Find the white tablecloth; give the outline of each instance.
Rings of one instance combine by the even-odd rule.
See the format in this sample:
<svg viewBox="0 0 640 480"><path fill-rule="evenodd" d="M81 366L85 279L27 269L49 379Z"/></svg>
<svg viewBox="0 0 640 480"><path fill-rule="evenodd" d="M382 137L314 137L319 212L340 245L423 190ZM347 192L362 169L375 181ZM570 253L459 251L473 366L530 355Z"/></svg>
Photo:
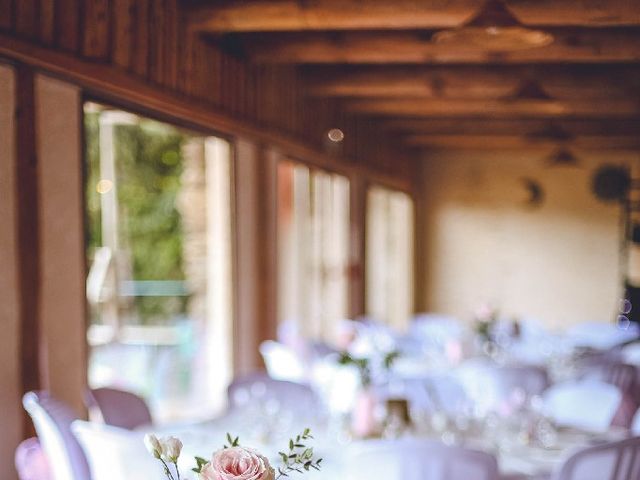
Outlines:
<svg viewBox="0 0 640 480"><path fill-rule="evenodd" d="M289 419L287 426L279 425L287 434L273 434L269 437L262 427L270 422L251 422L251 418L239 413L229 415L214 421L198 424L162 429L155 432L160 435L173 435L179 437L184 443L181 467L182 472L189 472L194 465L193 456L197 455L209 459L214 451L222 447L226 440L226 432L240 437L240 444L255 448L270 458L275 466L279 465L277 451L287 449L288 437L294 435L308 426L312 428L315 439L308 443L313 446L317 456L323 458L321 472L312 471L304 475L308 480L334 479L349 480L346 467L353 452L366 445L367 441L350 439L338 429L315 427L304 422ZM605 436L567 430L558 432L558 437L555 447L547 449L538 446L522 444L515 439L510 442L503 442L498 448L496 439L478 438L468 438L462 442L467 447L492 453L498 459L501 475L508 479L523 478L538 478L550 474L574 450L600 441L616 439L624 435L622 431L612 431Z"/></svg>

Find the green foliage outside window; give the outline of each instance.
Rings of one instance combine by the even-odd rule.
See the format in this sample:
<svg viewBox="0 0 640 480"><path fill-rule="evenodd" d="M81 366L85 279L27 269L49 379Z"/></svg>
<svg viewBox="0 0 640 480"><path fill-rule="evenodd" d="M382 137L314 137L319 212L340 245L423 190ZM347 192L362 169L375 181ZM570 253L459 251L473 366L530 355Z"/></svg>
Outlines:
<svg viewBox="0 0 640 480"><path fill-rule="evenodd" d="M116 176L119 223L119 238L121 254L129 258L129 277L119 280L184 280L183 259L183 235L180 215L176 202L180 190L182 169L181 147L185 136L168 126L149 120L140 120L136 124L116 126L115 133ZM85 116L85 129L87 164L87 183L86 194L88 235L87 242L90 261L96 248L102 245L102 236L100 195L95 188L100 179L99 162L99 122L100 112L87 112ZM185 314L187 297L147 297L133 297L134 311L131 323L152 324L170 323L175 317Z"/></svg>

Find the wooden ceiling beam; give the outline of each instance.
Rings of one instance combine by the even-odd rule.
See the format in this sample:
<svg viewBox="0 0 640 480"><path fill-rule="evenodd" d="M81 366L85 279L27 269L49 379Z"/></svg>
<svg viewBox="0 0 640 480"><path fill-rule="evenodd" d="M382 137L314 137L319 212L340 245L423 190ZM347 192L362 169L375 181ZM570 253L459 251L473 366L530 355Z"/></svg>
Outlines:
<svg viewBox="0 0 640 480"><path fill-rule="evenodd" d="M576 136L635 136L640 138L640 118L630 119L609 119L605 120L593 119L559 119L551 121L544 119L476 119L446 118L406 118L402 119L389 119L383 125L388 131L402 134L447 135L480 135L495 136L530 135L548 128L554 126Z"/></svg>
<svg viewBox="0 0 640 480"><path fill-rule="evenodd" d="M482 3L475 0L368 0L364 6L362 0L315 0L311 2L296 0L246 0L241 2L236 0L192 0L187 8L187 16L190 28L197 31L218 32L251 32L276 31L383 29L410 29L455 27L465 22L477 13ZM601 26L640 25L640 11L633 0L608 0L604 3L585 0L507 0L507 4L515 16L526 25L543 26Z"/></svg>
<svg viewBox="0 0 640 480"><path fill-rule="evenodd" d="M306 93L312 96L343 97L391 97L400 96L458 98L500 98L512 94L522 83L524 79L536 81L553 98L621 98L637 96L640 91L640 66L618 65L605 66L581 65L574 68L557 65L550 65L538 68L513 65L505 65L483 67L474 65L425 67L421 66L363 66L358 68L312 67L302 69Z"/></svg>
<svg viewBox="0 0 640 480"><path fill-rule="evenodd" d="M257 63L296 64L433 64L487 64L574 63L592 63L635 62L640 61L640 28L604 28L548 30L554 35L555 42L545 47L507 52L492 52L477 46L462 49L459 45L436 44L431 41L432 31L377 31L323 32L231 35L222 38L228 49Z"/></svg>
<svg viewBox="0 0 640 480"><path fill-rule="evenodd" d="M640 149L640 139L636 136L602 136L578 137L570 142L560 142L549 140L533 140L525 136L511 135L496 135L492 136L482 135L443 135L418 134L403 137L404 144L415 147L421 147L451 149L547 149L557 147L561 145L571 148L596 149L614 149L635 150Z"/></svg>
<svg viewBox="0 0 640 480"><path fill-rule="evenodd" d="M539 100L520 100L516 101L469 99L462 100L440 99L410 98L398 98L396 99L361 99L345 101L345 107L348 112L367 115L403 117L465 117L488 118L557 118L570 117L593 118L614 118L637 117L640 113L640 106L637 101L632 101L625 99L613 99L601 100L596 102L587 100L575 101Z"/></svg>

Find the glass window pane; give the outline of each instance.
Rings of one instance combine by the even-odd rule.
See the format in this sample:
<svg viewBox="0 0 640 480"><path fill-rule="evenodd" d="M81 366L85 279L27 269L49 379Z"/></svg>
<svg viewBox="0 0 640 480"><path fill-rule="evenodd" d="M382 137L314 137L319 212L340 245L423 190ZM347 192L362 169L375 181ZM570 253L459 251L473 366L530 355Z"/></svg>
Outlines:
<svg viewBox="0 0 640 480"><path fill-rule="evenodd" d="M367 201L366 242L366 303L367 315L402 330L406 328L413 313L413 255L414 221L413 202L408 194L379 187L373 187L368 190Z"/></svg>
<svg viewBox="0 0 640 480"><path fill-rule="evenodd" d="M337 321L347 317L349 222L349 183L346 177L317 170L312 170L305 166L288 161L279 163L278 176L279 187L278 226L279 296L278 301L279 320L281 327L307 338L333 340Z"/></svg>
<svg viewBox="0 0 640 480"><path fill-rule="evenodd" d="M226 385L231 375L232 341L230 145L224 140L199 135L129 113L88 102L85 109L86 163L87 259L89 267L87 295L91 316L88 337L90 347L89 382L91 387L107 385L136 392L150 402L156 421L212 415L224 406Z"/></svg>

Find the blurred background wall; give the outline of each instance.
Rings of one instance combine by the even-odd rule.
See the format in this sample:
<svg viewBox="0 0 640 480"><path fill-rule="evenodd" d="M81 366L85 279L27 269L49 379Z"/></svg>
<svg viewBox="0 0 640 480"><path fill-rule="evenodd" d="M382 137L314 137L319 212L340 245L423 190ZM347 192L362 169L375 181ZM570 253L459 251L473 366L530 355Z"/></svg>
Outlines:
<svg viewBox="0 0 640 480"><path fill-rule="evenodd" d="M595 168L602 163L630 163L636 156L622 153L576 153L579 162L574 165L547 165L544 151L514 152L461 152L429 153L424 160L423 197L426 206L424 224L426 285L422 293L428 309L469 319L477 306L487 302L506 315L536 317L553 329L581 321L608 321L614 316L620 295L618 259L619 205L601 203L591 192L591 177Z"/></svg>

